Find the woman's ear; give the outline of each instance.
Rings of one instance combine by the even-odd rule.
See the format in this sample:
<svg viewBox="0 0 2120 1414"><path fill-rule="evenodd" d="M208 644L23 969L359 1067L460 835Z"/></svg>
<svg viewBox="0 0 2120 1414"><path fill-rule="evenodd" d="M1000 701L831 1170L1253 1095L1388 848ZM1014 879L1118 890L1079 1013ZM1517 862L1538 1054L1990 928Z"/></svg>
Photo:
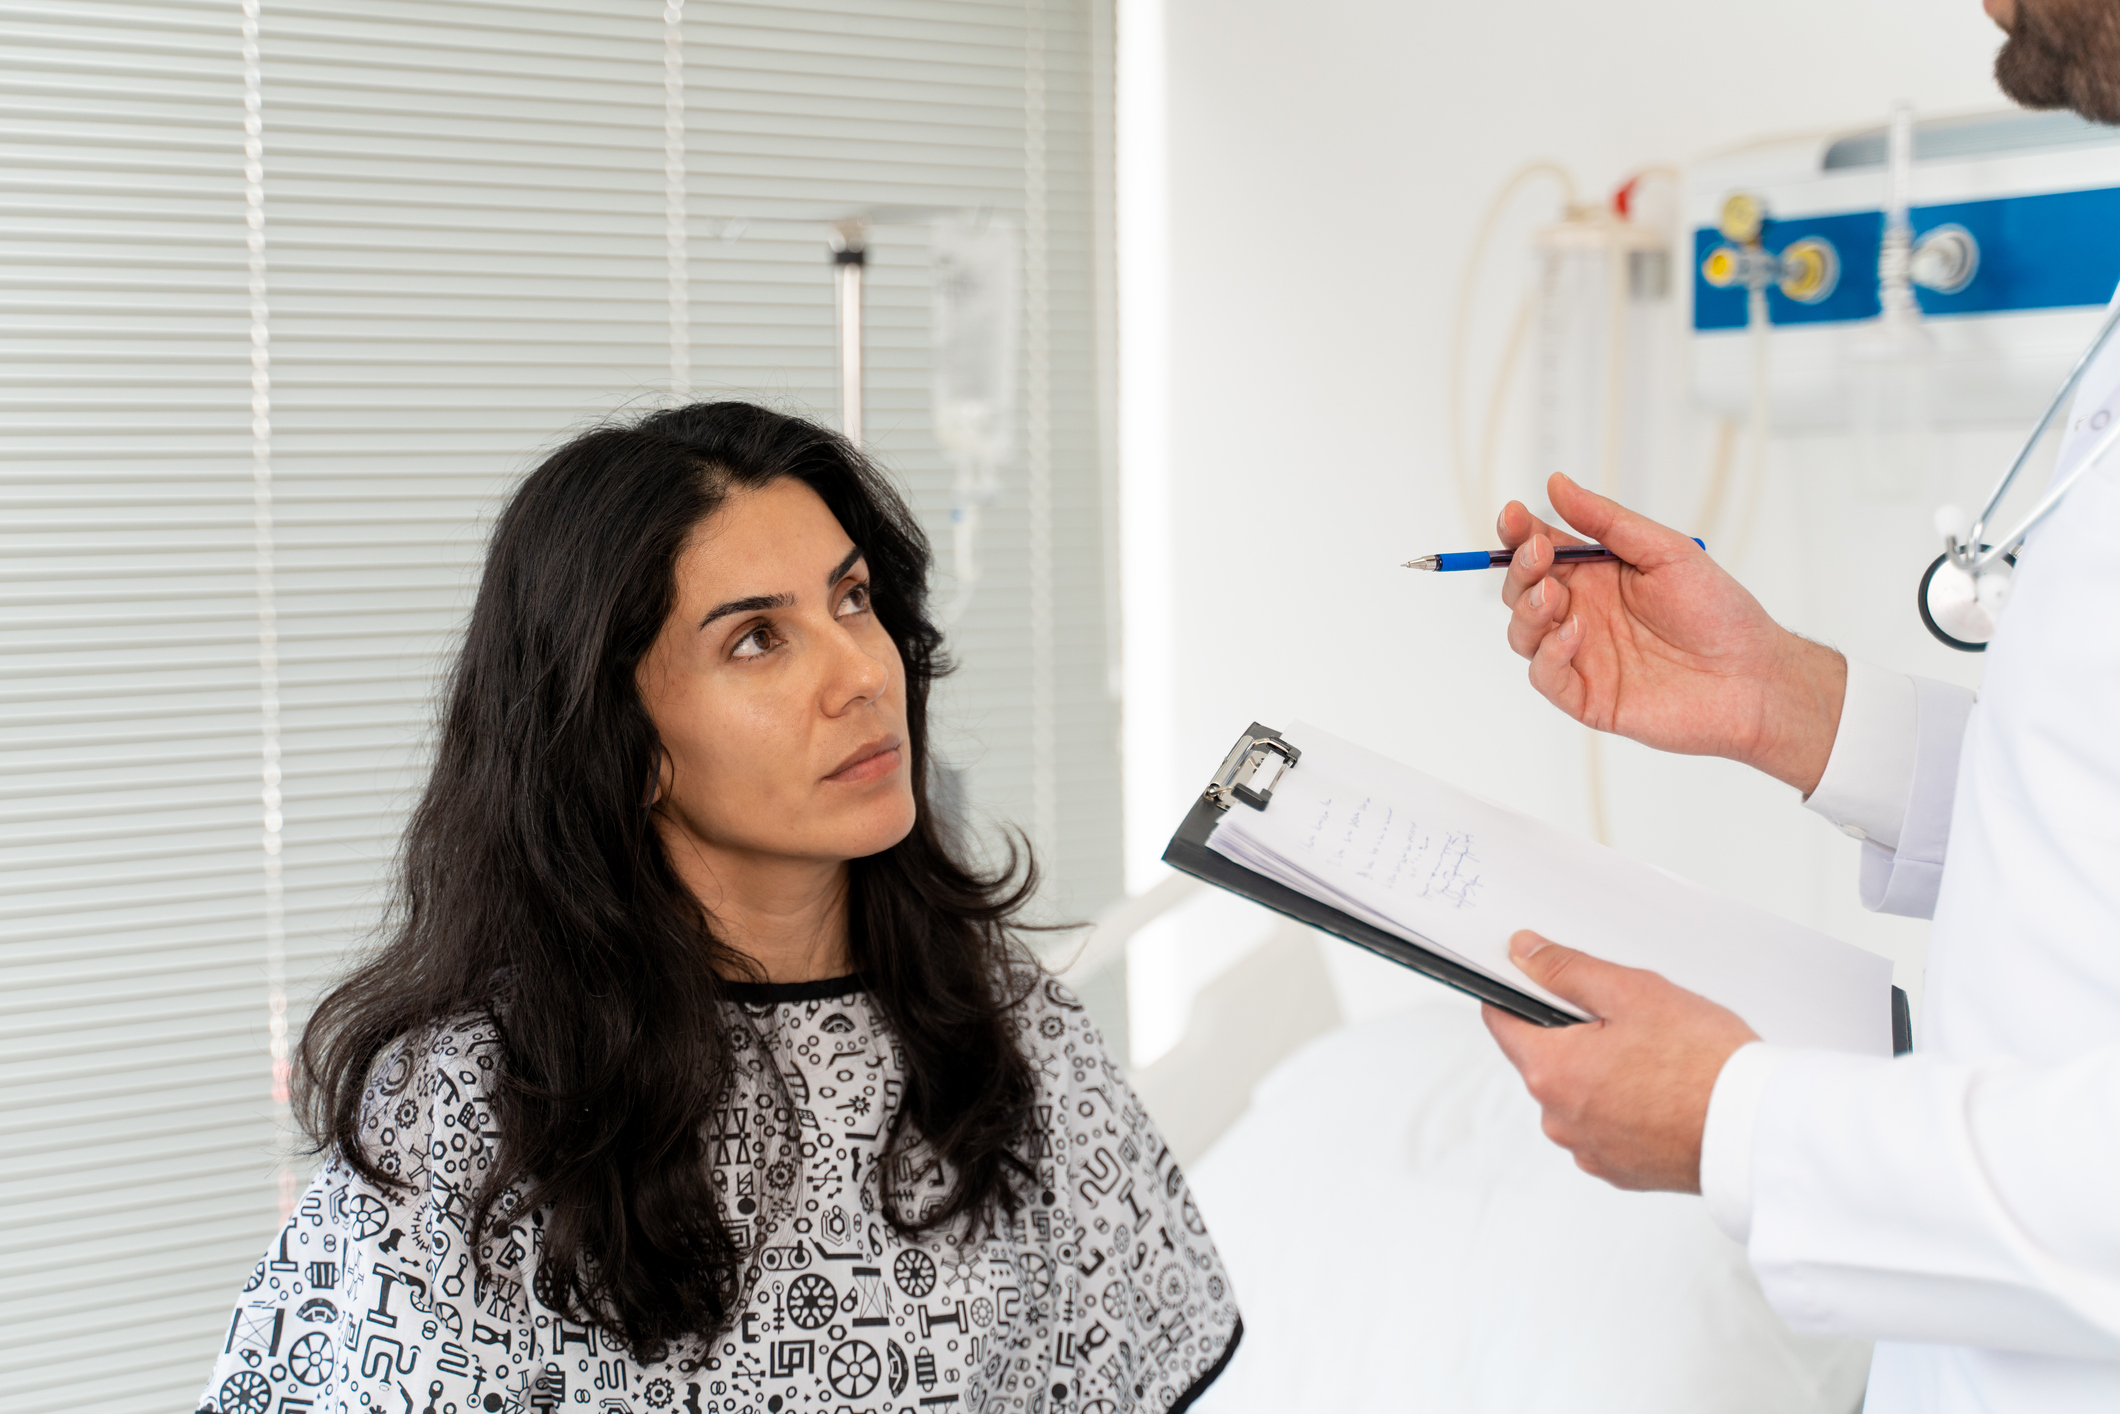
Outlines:
<svg viewBox="0 0 2120 1414"><path fill-rule="evenodd" d="M653 749L650 786L644 801L644 808L652 810L668 792L673 782L674 770L670 757L658 742Z"/></svg>

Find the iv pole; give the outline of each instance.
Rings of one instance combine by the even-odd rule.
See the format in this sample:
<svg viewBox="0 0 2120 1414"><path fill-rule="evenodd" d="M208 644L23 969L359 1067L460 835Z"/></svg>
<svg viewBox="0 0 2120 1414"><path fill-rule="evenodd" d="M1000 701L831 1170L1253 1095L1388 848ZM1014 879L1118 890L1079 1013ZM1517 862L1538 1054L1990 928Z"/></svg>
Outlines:
<svg viewBox="0 0 2120 1414"><path fill-rule="evenodd" d="M863 409L862 314L863 284L869 221L865 216L852 216L833 223L830 242L836 276L839 346L840 411L842 434L859 447L863 440Z"/></svg>

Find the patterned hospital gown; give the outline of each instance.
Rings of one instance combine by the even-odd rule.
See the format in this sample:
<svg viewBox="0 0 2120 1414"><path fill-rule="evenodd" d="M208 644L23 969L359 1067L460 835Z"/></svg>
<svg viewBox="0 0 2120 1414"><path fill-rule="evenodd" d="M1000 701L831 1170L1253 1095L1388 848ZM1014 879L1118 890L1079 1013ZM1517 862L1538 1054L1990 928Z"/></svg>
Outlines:
<svg viewBox="0 0 2120 1414"><path fill-rule="evenodd" d="M586 1414L984 1414L1112 1414L1183 1409L1222 1370L1242 1331L1229 1281L1177 1165L1079 1005L1057 982L1043 980L1016 1014L1039 1084L1038 1189L1015 1218L971 1242L958 1230L904 1239L880 1217L881 1182L928 1202L908 1173L880 1175L875 1164L901 1085L901 1055L856 980L738 988L749 1095L715 1112L709 1145L724 1209L751 1258L739 1319L708 1348L673 1349L662 1363L642 1365L596 1330L555 1315L533 1292L543 1214L531 1214L483 1244L484 1276L466 1238L472 1198L491 1159L494 1037L489 1024L464 1023L399 1050L366 1099L362 1141L410 1190L379 1190L335 1159L324 1166L239 1296L201 1405L216 1414L431 1414L579 1410Z"/></svg>

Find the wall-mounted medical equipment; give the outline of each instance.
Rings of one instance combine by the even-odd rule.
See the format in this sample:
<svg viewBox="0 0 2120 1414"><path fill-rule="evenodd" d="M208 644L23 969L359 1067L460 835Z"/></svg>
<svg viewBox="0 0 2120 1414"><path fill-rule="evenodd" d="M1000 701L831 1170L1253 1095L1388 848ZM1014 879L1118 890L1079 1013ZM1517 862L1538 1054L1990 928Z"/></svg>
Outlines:
<svg viewBox="0 0 2120 1414"><path fill-rule="evenodd" d="M1543 491L1546 475L1554 471L1638 506L1670 500L1647 484L1659 408L1678 400L1670 225L1642 212L1644 192L1667 197L1672 168L1647 167L1622 184L1607 201L1579 201L1574 177L1554 163L1528 164L1505 182L1490 203L1462 275L1453 339L1449 411L1453 456L1468 532L1484 541L1503 502L1517 496L1550 517ZM1515 293L1515 313L1499 328L1500 348L1475 376L1475 347L1483 309L1491 307L1489 264L1500 274L1505 231L1524 221L1532 191L1546 192L1553 215L1529 231L1530 279ZM1609 843L1602 746L1595 733L1583 737L1592 833ZM1503 469L1503 444L1513 433L1521 440L1523 474L1511 484ZM1690 494L1683 508L1663 507L1669 516L1698 520Z"/></svg>
<svg viewBox="0 0 2120 1414"><path fill-rule="evenodd" d="M1642 464L1645 414L1655 344L1668 311L1670 258L1666 232L1631 219L1635 182L1628 183L1610 203L1568 205L1561 219L1536 231L1532 242L1536 271L1536 351L1533 380L1532 459L1542 473L1562 471L1581 484L1621 495L1623 473Z"/></svg>
<svg viewBox="0 0 2120 1414"><path fill-rule="evenodd" d="M2120 429L2106 436L2009 533L1990 537L1988 524L2116 325L2101 314L2120 280L2120 130L2068 114L2015 112L1917 123L1902 104L1883 130L1758 145L1700 163L1687 182L1694 271L1690 284L1694 398L1712 412L1770 403L1776 426L1792 431L1852 429L1857 437L1858 475L1870 490L1901 498L1917 492L1939 428L2013 422L2037 414L2031 433L1976 517L1948 505L1935 514L1945 548L1922 576L1916 599L1925 627L1949 647L1979 652L1993 636L2023 537L2062 502L2070 486L2120 440Z"/></svg>
<svg viewBox="0 0 2120 1414"><path fill-rule="evenodd" d="M1642 468L1660 351L1668 344L1671 288L1669 232L1661 222L1639 220L1637 195L1646 182L1676 175L1659 167L1630 179L1606 202L1578 200L1575 180L1557 165L1536 162L1506 181L1490 205L1462 278L1455 327L1449 412L1454 458L1469 531L1483 539L1497 506L1513 494L1539 505L1545 473L1561 471L1587 486L1639 500L1641 488L1632 481ZM1514 315L1498 326L1501 346L1476 376L1474 356L1483 308L1492 308L1489 268L1502 269L1504 229L1525 218L1526 194L1540 185L1554 189L1553 216L1530 232L1531 277L1516 294ZM1503 445L1520 426L1535 478L1520 486L1504 486Z"/></svg>
<svg viewBox="0 0 2120 1414"><path fill-rule="evenodd" d="M1690 168L1686 185L1693 396L1707 411L1744 417L1753 406L1758 358L1775 428L1784 431L1857 429L1866 416L1889 438L1893 420L1918 413L1936 427L2009 423L2035 416L2095 328L2120 271L2120 129L2092 125L2068 113L2010 113L1915 122L1905 113L1879 130L1757 144L1706 160ZM1771 332L1763 355L1746 332L1757 324Z"/></svg>
<svg viewBox="0 0 2120 1414"><path fill-rule="evenodd" d="M1978 269L1978 244L1965 228L1951 222L1914 236L1910 207L1914 115L1910 104L1895 105L1888 131L1883 227L1876 272L1879 317L1858 326L1849 345L1850 413L1857 440L1857 468L1870 489L1893 499L1910 496L1919 489L1935 457L1937 345L1914 293L1917 284L1948 295L1964 289ZM1790 246L1823 252L1837 269L1837 253L1821 238L1812 237Z"/></svg>

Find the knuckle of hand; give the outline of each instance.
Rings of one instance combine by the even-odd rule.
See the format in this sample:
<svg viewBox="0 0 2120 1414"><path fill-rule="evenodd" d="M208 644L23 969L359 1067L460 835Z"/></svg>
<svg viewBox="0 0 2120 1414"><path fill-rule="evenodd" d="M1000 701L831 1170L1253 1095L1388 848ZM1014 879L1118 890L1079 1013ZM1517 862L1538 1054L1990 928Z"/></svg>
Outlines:
<svg viewBox="0 0 2120 1414"><path fill-rule="evenodd" d="M1575 1132L1581 1132L1588 1128L1591 1117L1579 1094L1565 1093L1554 1095L1544 1103L1548 1115L1555 1123L1564 1125Z"/></svg>

